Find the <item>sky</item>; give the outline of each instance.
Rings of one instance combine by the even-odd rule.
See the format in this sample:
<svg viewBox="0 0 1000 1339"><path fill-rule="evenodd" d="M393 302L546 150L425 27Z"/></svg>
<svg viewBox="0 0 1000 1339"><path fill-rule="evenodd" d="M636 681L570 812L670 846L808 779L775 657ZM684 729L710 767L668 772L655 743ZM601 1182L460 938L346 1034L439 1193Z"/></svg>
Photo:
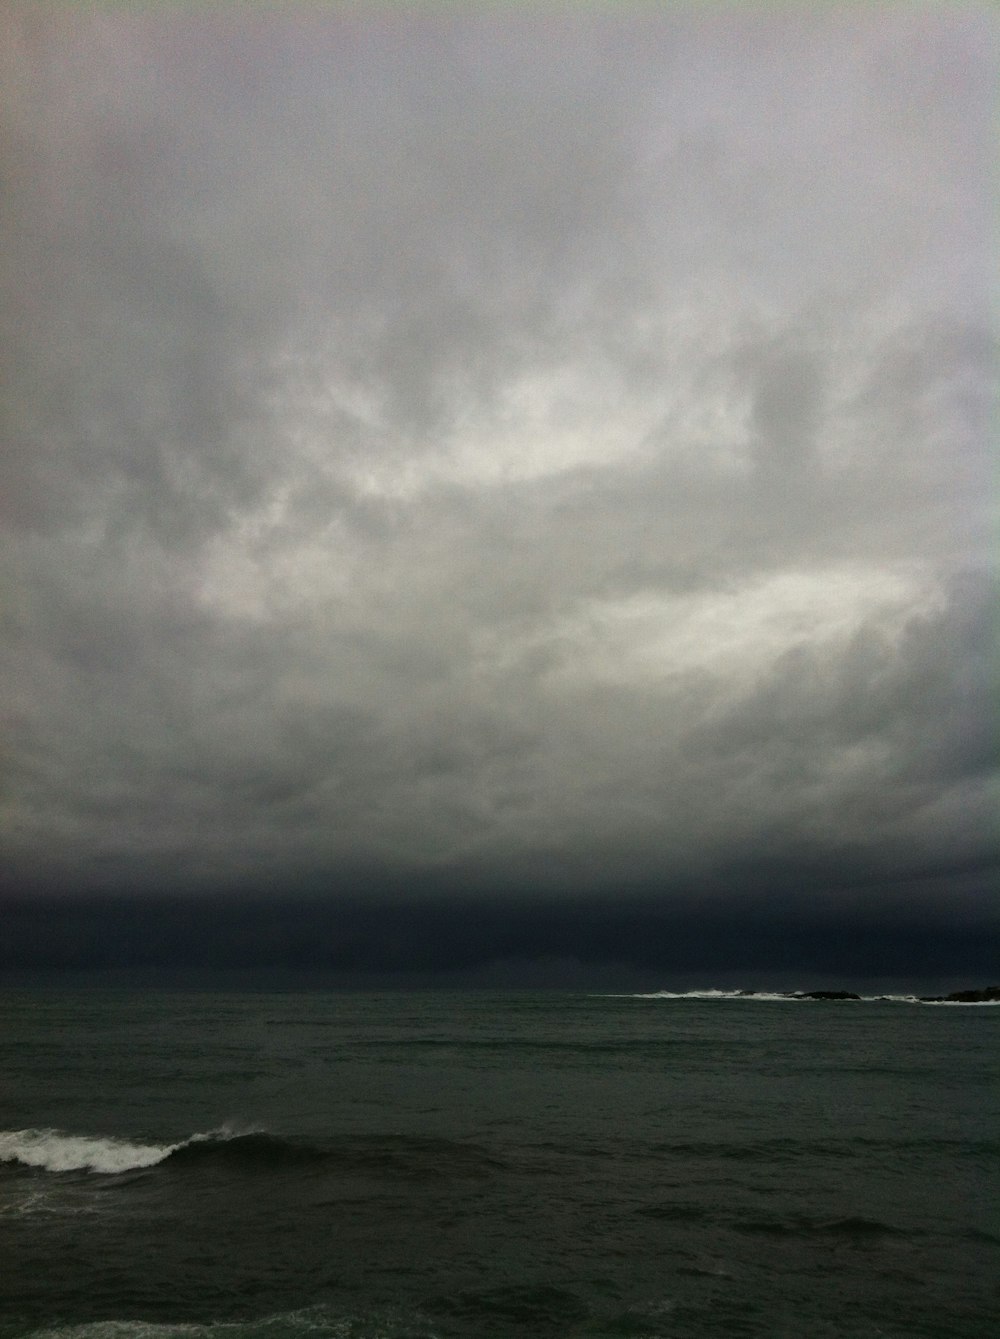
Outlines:
<svg viewBox="0 0 1000 1339"><path fill-rule="evenodd" d="M3 882L9 965L193 964L411 974L556 981L784 971L963 978L995 964L1000 928L996 699L995 246L996 11L985 5L90 5L13 1L2 14L2 474Z"/></svg>

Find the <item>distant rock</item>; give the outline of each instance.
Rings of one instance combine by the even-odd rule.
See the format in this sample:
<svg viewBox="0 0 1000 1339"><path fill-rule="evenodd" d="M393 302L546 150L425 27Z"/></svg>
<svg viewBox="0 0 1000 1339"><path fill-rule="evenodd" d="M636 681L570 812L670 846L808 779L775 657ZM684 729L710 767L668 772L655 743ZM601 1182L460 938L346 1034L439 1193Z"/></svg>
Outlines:
<svg viewBox="0 0 1000 1339"><path fill-rule="evenodd" d="M942 996L919 996L920 1002L941 1003L981 1003L1000 1002L1000 986L993 986L985 988L958 991Z"/></svg>
<svg viewBox="0 0 1000 1339"><path fill-rule="evenodd" d="M845 1000L860 1001L862 997L857 993L841 990L816 990L818 991L798 992L790 994L790 998L822 1000Z"/></svg>
<svg viewBox="0 0 1000 1339"><path fill-rule="evenodd" d="M733 993L739 997L748 998L762 997L766 999L811 1000L820 1000L835 1001L846 1000L859 1001L863 999L861 995L845 990L787 991L779 992L772 992L760 990L740 990Z"/></svg>

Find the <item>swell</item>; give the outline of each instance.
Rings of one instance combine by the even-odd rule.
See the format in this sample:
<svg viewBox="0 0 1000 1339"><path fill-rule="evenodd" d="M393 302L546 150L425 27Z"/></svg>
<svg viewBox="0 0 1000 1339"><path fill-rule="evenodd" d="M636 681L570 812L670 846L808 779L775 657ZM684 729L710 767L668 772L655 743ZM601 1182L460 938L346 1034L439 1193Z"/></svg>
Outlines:
<svg viewBox="0 0 1000 1339"><path fill-rule="evenodd" d="M174 1166L199 1166L206 1163L252 1168L279 1168L312 1164L324 1160L326 1155L323 1149L308 1143L291 1141L263 1131L255 1131L225 1136L196 1136L176 1147L164 1161Z"/></svg>
<svg viewBox="0 0 1000 1339"><path fill-rule="evenodd" d="M654 1154L691 1159L705 1158L770 1163L819 1157L852 1159L866 1157L876 1153L902 1158L919 1155L939 1155L952 1159L974 1158L993 1160L1000 1158L1000 1140L980 1139L913 1138L901 1133L898 1137L873 1138L860 1136L839 1140L784 1137L754 1141L697 1141L659 1142L649 1145Z"/></svg>
<svg viewBox="0 0 1000 1339"><path fill-rule="evenodd" d="M734 1229L744 1234L784 1237L796 1237L821 1236L857 1241L872 1240L889 1237L904 1237L920 1235L912 1230L903 1229L880 1220L863 1216L849 1216L840 1218L821 1220L799 1217L788 1219L775 1218L747 1219L733 1223Z"/></svg>

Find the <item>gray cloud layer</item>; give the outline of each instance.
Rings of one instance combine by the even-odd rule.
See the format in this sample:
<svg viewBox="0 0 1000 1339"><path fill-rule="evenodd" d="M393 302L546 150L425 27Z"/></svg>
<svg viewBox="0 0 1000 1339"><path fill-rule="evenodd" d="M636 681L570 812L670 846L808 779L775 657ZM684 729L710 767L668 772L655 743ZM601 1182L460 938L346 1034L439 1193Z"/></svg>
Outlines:
<svg viewBox="0 0 1000 1339"><path fill-rule="evenodd" d="M446 13L308 6L179 14L12 5L4 19L3 346L7 360L4 509L5 845L13 887L279 887L379 869L567 889L639 881L696 887L737 866L846 869L888 882L995 865L997 772L990 702L996 591L987 432L995 382L987 174L997 26L987 7L772 12Z"/></svg>

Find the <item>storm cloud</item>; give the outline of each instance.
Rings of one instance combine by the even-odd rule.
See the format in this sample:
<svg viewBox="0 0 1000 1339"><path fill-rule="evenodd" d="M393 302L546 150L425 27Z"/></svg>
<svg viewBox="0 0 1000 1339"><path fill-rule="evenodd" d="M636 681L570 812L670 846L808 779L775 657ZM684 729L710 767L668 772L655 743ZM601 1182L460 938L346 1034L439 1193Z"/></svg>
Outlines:
<svg viewBox="0 0 1000 1339"><path fill-rule="evenodd" d="M4 876L10 899L101 897L231 898L322 907L323 926L361 906L445 897L454 920L428 915L445 961L414 957L418 969L556 952L524 905L622 907L626 959L641 964L642 918L703 915L761 929L764 965L843 895L844 917L896 924L908 905L922 926L997 928L996 501L988 455L996 375L989 175L998 24L990 6L596 10L317 6L165 11L9 4L2 19L3 106L4 604ZM461 939L469 906L501 927L503 906L537 935Z"/></svg>

